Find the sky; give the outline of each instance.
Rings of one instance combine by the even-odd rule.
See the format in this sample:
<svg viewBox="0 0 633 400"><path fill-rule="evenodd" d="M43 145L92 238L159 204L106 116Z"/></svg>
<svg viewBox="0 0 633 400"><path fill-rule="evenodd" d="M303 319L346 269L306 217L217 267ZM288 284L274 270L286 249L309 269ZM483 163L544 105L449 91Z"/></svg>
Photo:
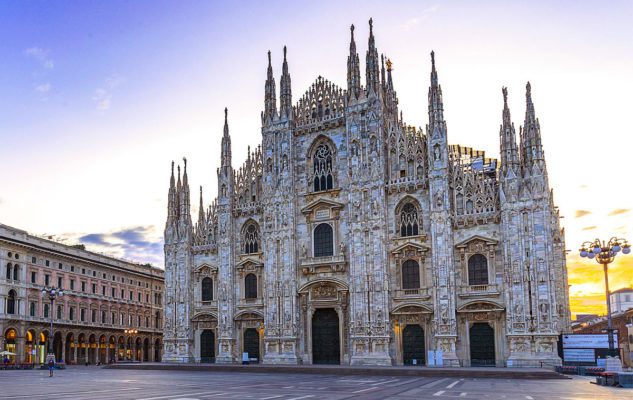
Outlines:
<svg viewBox="0 0 633 400"><path fill-rule="evenodd" d="M566 232L572 312L604 312L604 285L600 265L577 256L582 241L617 236L633 240L633 203L631 183L633 52L633 1L548 1L285 1L57 1L1 0L0 9L0 222L71 244L82 242L91 250L162 266L162 243L171 160L188 159L190 184L197 199L197 186L203 185L206 205L215 197L224 110L228 106L234 168L245 160L248 146L259 145L268 49L271 53L277 85L281 74L282 50L286 44L295 102L319 75L345 88L350 26L353 22L362 67L367 46L368 18L373 17L377 49L392 60L394 83L407 124L425 126L430 67L429 51L434 50L444 101L449 141L487 151L487 156L498 157L502 102L501 87L507 85L512 118L518 130L525 114L525 84L529 79L541 128L550 181ZM610 269L611 288L633 286L633 256L621 257ZM196 200L191 215L198 215Z"/></svg>

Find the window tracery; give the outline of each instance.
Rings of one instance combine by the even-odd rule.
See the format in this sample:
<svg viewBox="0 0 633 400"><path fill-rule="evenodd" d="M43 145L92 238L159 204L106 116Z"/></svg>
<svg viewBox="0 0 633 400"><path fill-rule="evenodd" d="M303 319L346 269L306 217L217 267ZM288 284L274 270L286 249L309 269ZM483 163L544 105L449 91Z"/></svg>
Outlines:
<svg viewBox="0 0 633 400"><path fill-rule="evenodd" d="M422 227L421 213L417 205L412 201L408 201L399 207L396 215L397 225L397 230L402 238L403 237L415 236L419 235Z"/></svg>
<svg viewBox="0 0 633 400"><path fill-rule="evenodd" d="M243 250L244 254L251 254L259 252L259 243L260 239L259 234L259 230L255 222L250 221L245 227L243 231Z"/></svg>
<svg viewBox="0 0 633 400"><path fill-rule="evenodd" d="M312 158L312 175L313 191L316 192L329 190L333 189L334 182L333 171L333 153L330 147L327 143L319 143L314 152Z"/></svg>

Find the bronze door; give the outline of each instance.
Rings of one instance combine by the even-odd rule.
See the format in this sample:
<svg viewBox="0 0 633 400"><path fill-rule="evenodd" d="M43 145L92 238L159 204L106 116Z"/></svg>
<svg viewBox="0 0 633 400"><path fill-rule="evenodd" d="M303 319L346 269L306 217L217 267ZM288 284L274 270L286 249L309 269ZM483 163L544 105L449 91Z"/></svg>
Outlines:
<svg viewBox="0 0 633 400"><path fill-rule="evenodd" d="M257 330L253 328L249 328L244 331L244 352L248 353L249 359L256 358L258 362L260 358L259 351L259 334Z"/></svg>
<svg viewBox="0 0 633 400"><path fill-rule="evenodd" d="M470 342L470 350L471 366L495 366L495 352L494 329L487 323L474 323L469 330Z"/></svg>
<svg viewBox="0 0 633 400"><path fill-rule="evenodd" d="M416 324L417 325L407 325L404 329L402 334L403 340L403 360L405 365L414 365L414 359L415 361L415 365L425 365L425 353L424 332L421 326Z"/></svg>
<svg viewBox="0 0 633 400"><path fill-rule="evenodd" d="M339 326L339 321L338 316L335 310L331 308L325 309L317 309L314 313L312 319L312 346L313 364L340 364L340 349Z"/></svg>
<svg viewBox="0 0 633 400"><path fill-rule="evenodd" d="M215 333L211 330L203 330L200 341L201 345L201 363L211 363L215 362Z"/></svg>

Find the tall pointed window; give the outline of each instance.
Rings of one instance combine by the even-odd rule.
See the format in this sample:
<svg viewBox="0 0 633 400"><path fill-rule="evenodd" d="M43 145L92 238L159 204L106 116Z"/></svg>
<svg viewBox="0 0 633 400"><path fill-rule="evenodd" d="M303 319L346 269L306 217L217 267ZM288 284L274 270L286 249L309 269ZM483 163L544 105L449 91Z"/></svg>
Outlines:
<svg viewBox="0 0 633 400"><path fill-rule="evenodd" d="M333 256L333 231L332 226L326 223L322 223L317 226L314 231L314 257Z"/></svg>
<svg viewBox="0 0 633 400"><path fill-rule="evenodd" d="M257 225L255 222L251 221L244 227L243 232L243 244L244 254L251 254L259 252L259 230Z"/></svg>
<svg viewBox="0 0 633 400"><path fill-rule="evenodd" d="M15 314L16 312L16 294L15 290L10 290L8 294L7 303L7 308L6 310L7 314Z"/></svg>
<svg viewBox="0 0 633 400"><path fill-rule="evenodd" d="M244 282L245 288L245 298L248 299L256 299L257 297L257 279L256 275L251 273L251 274L246 275Z"/></svg>
<svg viewBox="0 0 633 400"><path fill-rule="evenodd" d="M489 283L488 278L488 270L487 259L484 255L480 254L474 254L469 258L468 263L468 277L469 285L486 285Z"/></svg>
<svg viewBox="0 0 633 400"><path fill-rule="evenodd" d="M398 216L400 237L415 236L419 234L419 226L420 222L419 217L419 213L418 209L414 203L408 202L402 206Z"/></svg>
<svg viewBox="0 0 633 400"><path fill-rule="evenodd" d="M6 279L9 280L12 278L12 264L10 263L8 263L6 267Z"/></svg>
<svg viewBox="0 0 633 400"><path fill-rule="evenodd" d="M202 288L201 292L202 301L212 301L213 299L213 281L210 277L205 277L202 281Z"/></svg>
<svg viewBox="0 0 633 400"><path fill-rule="evenodd" d="M419 264L414 260L406 260L402 265L402 289L420 289L420 277Z"/></svg>
<svg viewBox="0 0 633 400"><path fill-rule="evenodd" d="M313 165L313 191L316 192L333 189L333 155L329 145L325 143L319 144L314 152L312 159Z"/></svg>

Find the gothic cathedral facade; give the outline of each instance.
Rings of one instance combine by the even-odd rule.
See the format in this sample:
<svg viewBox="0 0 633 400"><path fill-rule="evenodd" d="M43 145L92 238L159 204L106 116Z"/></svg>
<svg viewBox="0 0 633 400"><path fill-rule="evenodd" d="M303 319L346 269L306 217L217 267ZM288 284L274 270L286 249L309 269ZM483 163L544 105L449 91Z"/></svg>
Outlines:
<svg viewBox="0 0 633 400"><path fill-rule="evenodd" d="M352 25L347 70L346 91L320 76L294 105L285 47L278 102L269 51L264 109L261 115L262 144L249 153L243 166L234 170L226 109L216 199L205 209L200 188L200 209L196 224L192 222L186 159L183 174L172 165L165 236L165 283L164 362L240 362L246 354L250 360L273 364L421 365L439 363L454 366L535 366L541 362L558 363L558 335L569 330L570 320L564 234L549 184L538 120L527 83L525 119L517 142L504 87L499 160L487 158L485 152L449 143L443 111L443 99L433 52L428 95L428 124L425 129L406 125L399 110L390 61L378 56L371 21L363 86Z"/></svg>

